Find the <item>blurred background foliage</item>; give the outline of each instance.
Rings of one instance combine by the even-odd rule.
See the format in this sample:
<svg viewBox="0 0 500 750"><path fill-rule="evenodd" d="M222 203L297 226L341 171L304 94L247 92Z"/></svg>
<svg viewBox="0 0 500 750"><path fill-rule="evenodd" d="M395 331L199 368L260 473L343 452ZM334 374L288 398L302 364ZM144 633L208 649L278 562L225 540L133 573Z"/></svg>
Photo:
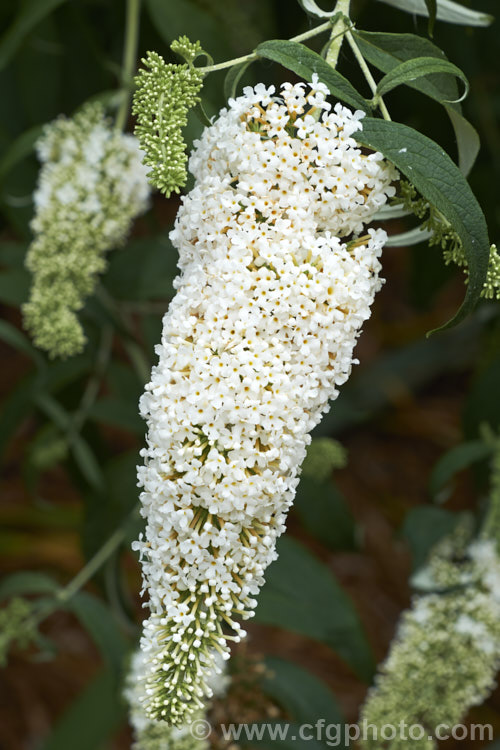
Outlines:
<svg viewBox="0 0 500 750"><path fill-rule="evenodd" d="M1 390L0 443L3 470L0 503L1 597L4 608L23 595L33 602L29 643L15 643L0 676L0 747L4 750L129 748L131 740L119 694L126 656L137 640L141 617L140 574L129 544L140 533L135 467L145 431L136 404L149 374L176 270L176 256L167 236L179 201L154 195L151 211L136 224L125 248L113 252L97 294L88 301L82 316L89 342L84 353L70 360L51 362L34 349L22 330L19 307L27 298L30 279L24 265L38 167L32 147L44 123L63 113L69 115L85 101L97 97L113 108L120 86L125 4L119 0L4 0L0 5L0 305ZM213 708L216 721L252 721L268 717L307 721L326 715L329 721L354 721L377 662L385 655L399 612L409 601L408 576L424 559L431 545L453 527L462 512L481 514L487 491L487 451L482 438L485 424L497 431L500 420L500 311L495 303L484 303L460 327L426 341L424 334L451 315L464 294L461 273L444 266L439 250L422 246L386 249L383 259L387 281L356 351L361 363L316 434L340 439L348 454L347 466L319 478L312 473L304 475L277 562L271 567L247 644L235 654L233 687L225 704ZM182 33L201 41L217 62L246 53L266 38L289 38L313 25L295 2L281 0L143 0L139 55L152 48L169 59L169 43ZM472 88L463 110L481 134L482 149L470 180L488 220L491 241L499 241L500 124L500 67L496 28L473 29L437 23L433 39L468 76ZM435 138L455 157L455 146L449 122L437 103L403 86L386 97L394 117ZM427 34L427 23L372 0L358 0L353 13L359 29ZM279 82L290 75L272 63L260 62L247 69L241 83ZM223 72L209 77L202 100L209 116L223 106ZM468 719L491 723L500 733L500 697L498 693ZM363 92L365 86L351 57L343 50L338 68ZM80 589L72 582L84 565L92 584ZM188 128L189 143L199 134L202 124L193 113ZM496 0L481 0L481 10L495 14ZM387 227L392 232L408 228L402 220Z"/></svg>

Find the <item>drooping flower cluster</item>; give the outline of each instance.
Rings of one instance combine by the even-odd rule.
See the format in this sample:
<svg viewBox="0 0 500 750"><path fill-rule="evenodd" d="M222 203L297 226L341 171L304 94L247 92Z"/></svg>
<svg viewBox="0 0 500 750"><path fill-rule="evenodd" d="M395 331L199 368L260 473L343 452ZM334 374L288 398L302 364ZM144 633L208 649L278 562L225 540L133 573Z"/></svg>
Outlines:
<svg viewBox="0 0 500 750"><path fill-rule="evenodd" d="M362 710L361 720L372 728L362 746L368 750L403 750L409 745L407 732L384 741L378 733L385 725L400 727L402 720L408 725L420 725L421 730L413 729L411 747L417 750L434 750L437 746L434 733L440 724L452 728L461 721L470 707L482 703L495 687L495 676L500 666L500 563L495 542L484 537L464 547L456 538L446 539L435 551L426 570L417 578L434 587L435 592L414 597L411 609L404 613L393 645Z"/></svg>
<svg viewBox="0 0 500 750"><path fill-rule="evenodd" d="M116 131L105 118L102 107L96 103L85 106L73 119L61 117L49 125L36 146L42 166L37 189L34 194L35 214L32 223L34 238L27 255L26 264L33 276L30 298L23 308L25 325L33 337L36 345L48 352L51 357L67 357L81 352L85 342L84 333L76 314L94 288L96 276L106 268L105 253L123 241L134 218L146 209L150 191L147 179L147 168L141 163L142 155L136 137Z"/></svg>
<svg viewBox="0 0 500 750"><path fill-rule="evenodd" d="M178 727L171 727L164 721L157 721L148 717L143 707L144 697L143 684L151 667L143 651L139 650L133 654L124 692L124 696L129 706L129 720L134 732L134 743L131 750L190 750L206 750L209 746L207 740L210 728L205 716L205 712L201 710L192 716L191 723ZM207 679L213 696L221 699L227 691L230 679L225 670L225 666L220 654L214 653L214 659L215 669Z"/></svg>
<svg viewBox="0 0 500 750"><path fill-rule="evenodd" d="M384 231L363 228L393 191L394 169L377 153L364 154L351 136L361 128L362 113L326 103L327 88L315 81L309 94L304 84L283 84L280 100L262 85L246 89L202 136L189 162L196 184L181 206L171 238L179 251L181 274L176 281L177 293L165 317L158 364L141 400L141 412L149 426L144 466L139 471L146 532L136 547L140 552L151 611L141 644L151 666L145 688L145 707L149 715L180 725L210 691L204 676L210 672L214 649L228 656L228 641L245 635L238 620L252 615L265 569L275 557L275 539L282 533L312 430L350 373L355 343L379 286L379 257L386 236Z"/></svg>

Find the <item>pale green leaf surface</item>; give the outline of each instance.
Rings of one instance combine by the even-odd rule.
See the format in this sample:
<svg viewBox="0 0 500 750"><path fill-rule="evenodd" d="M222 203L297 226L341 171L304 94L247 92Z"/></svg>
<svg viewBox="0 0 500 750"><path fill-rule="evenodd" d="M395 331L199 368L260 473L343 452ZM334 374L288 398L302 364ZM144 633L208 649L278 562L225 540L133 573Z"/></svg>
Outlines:
<svg viewBox="0 0 500 750"><path fill-rule="evenodd" d="M377 85L377 94L382 96L389 92L399 85L411 83L420 78L426 77L432 74L439 73L452 75L460 79L465 85L465 91L461 98L463 99L467 94L469 87L467 78L459 68L446 60L428 56L415 58L402 62L386 74ZM452 101L440 98L439 92L437 88L432 97L440 101L445 101L448 103L457 103L459 99ZM430 82L428 86L434 88Z"/></svg>

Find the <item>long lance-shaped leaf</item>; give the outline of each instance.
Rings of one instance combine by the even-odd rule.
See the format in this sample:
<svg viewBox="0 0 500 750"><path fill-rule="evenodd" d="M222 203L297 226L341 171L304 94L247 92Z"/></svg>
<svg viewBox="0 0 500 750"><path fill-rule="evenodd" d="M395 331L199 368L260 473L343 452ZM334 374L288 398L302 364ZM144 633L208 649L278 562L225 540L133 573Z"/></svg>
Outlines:
<svg viewBox="0 0 500 750"><path fill-rule="evenodd" d="M311 81L313 73L317 73L319 81L327 85L332 95L356 108L368 112L371 106L358 92L347 79L330 66L321 56L298 42L283 40L270 40L258 45L255 53L260 57L269 59L280 64L306 80Z"/></svg>
<svg viewBox="0 0 500 750"><path fill-rule="evenodd" d="M435 72L430 78L421 78L406 81L406 85L415 89L441 103L450 119L456 135L459 167L464 175L468 175L476 159L480 145L479 135L470 122L462 115L460 104L451 102L458 100L459 96L457 83L454 77ZM441 61L446 60L443 51L429 40L412 34L401 34L355 31L356 41L364 58L384 73L392 71L403 62L419 57L431 57Z"/></svg>
<svg viewBox="0 0 500 750"><path fill-rule="evenodd" d="M5 32L0 39L0 71L4 68L15 54L23 40L32 29L66 0L27 0L26 2L16 4L19 8L18 12L12 24Z"/></svg>
<svg viewBox="0 0 500 750"><path fill-rule="evenodd" d="M490 247L485 219L480 207L466 180L458 168L440 146L427 137L405 125L372 118L364 118L362 130L354 136L360 144L379 151L399 169L425 199L440 212L451 225L461 239L468 265L469 281L464 301L453 318L437 330L444 330L457 324L469 314L478 302L487 275Z"/></svg>
<svg viewBox="0 0 500 750"><path fill-rule="evenodd" d="M494 19L494 17L486 13L473 10L450 0L438 0L436 12L436 19L442 21L461 25L476 26L487 26L491 24ZM409 13L426 17L430 16L426 0L379 0L379 1Z"/></svg>
<svg viewBox="0 0 500 750"><path fill-rule="evenodd" d="M377 94L381 96L387 93L400 85L410 83L432 74L439 73L452 75L460 79L465 85L465 90L461 98L453 101L451 103L455 103L462 100L467 95L469 88L468 80L462 71L457 66L446 60L425 56L405 61L396 66L381 79L377 86ZM450 102L450 100L439 99L442 101Z"/></svg>

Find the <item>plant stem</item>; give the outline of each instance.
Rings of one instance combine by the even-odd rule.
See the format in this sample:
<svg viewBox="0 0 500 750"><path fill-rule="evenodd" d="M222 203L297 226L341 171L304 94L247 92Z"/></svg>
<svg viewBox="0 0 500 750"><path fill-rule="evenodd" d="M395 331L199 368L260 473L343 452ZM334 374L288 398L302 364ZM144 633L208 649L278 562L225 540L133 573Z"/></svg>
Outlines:
<svg viewBox="0 0 500 750"><path fill-rule="evenodd" d="M345 19L349 17L349 12L350 0L338 0L334 11L342 14L332 26L330 41L330 45L326 57L326 61L335 69L337 65L340 51L346 31Z"/></svg>
<svg viewBox="0 0 500 750"><path fill-rule="evenodd" d="M103 564L119 546L125 537L125 529L123 525L114 532L97 552L67 585L58 593L57 598L60 602L66 602L86 584Z"/></svg>
<svg viewBox="0 0 500 750"><path fill-rule="evenodd" d="M237 58L213 65L199 68L200 71L205 74L232 67L239 64L252 61L258 59L258 56L255 52L250 54ZM331 27L331 23L328 21L308 31L291 38L290 41L300 42L312 38L317 35L326 31ZM340 0L341 2L346 0Z"/></svg>
<svg viewBox="0 0 500 750"><path fill-rule="evenodd" d="M124 316L120 314L115 301L102 285L97 287L95 294L111 317L118 331L124 335L123 344L129 358L141 383L148 382L151 367L142 350L136 340L130 325Z"/></svg>
<svg viewBox="0 0 500 750"><path fill-rule="evenodd" d="M374 96L376 96L377 89L377 85L372 75L370 70L363 57L350 30L345 33L345 35L357 61ZM382 97L378 97L378 105L385 120L391 121L391 118Z"/></svg>
<svg viewBox="0 0 500 750"><path fill-rule="evenodd" d="M100 346L97 353L95 369L87 384L79 405L74 414L68 433L75 434L80 432L87 418L88 412L98 395L100 384L105 372L110 356L113 337L113 331L111 325L105 325L102 330Z"/></svg>
<svg viewBox="0 0 500 750"><path fill-rule="evenodd" d="M122 86L124 86L123 99L118 110L116 118L116 128L123 131L127 118L131 96L131 89L132 77L135 71L139 31L139 23L141 0L127 0L126 21L125 39L124 46L121 75L122 79Z"/></svg>

